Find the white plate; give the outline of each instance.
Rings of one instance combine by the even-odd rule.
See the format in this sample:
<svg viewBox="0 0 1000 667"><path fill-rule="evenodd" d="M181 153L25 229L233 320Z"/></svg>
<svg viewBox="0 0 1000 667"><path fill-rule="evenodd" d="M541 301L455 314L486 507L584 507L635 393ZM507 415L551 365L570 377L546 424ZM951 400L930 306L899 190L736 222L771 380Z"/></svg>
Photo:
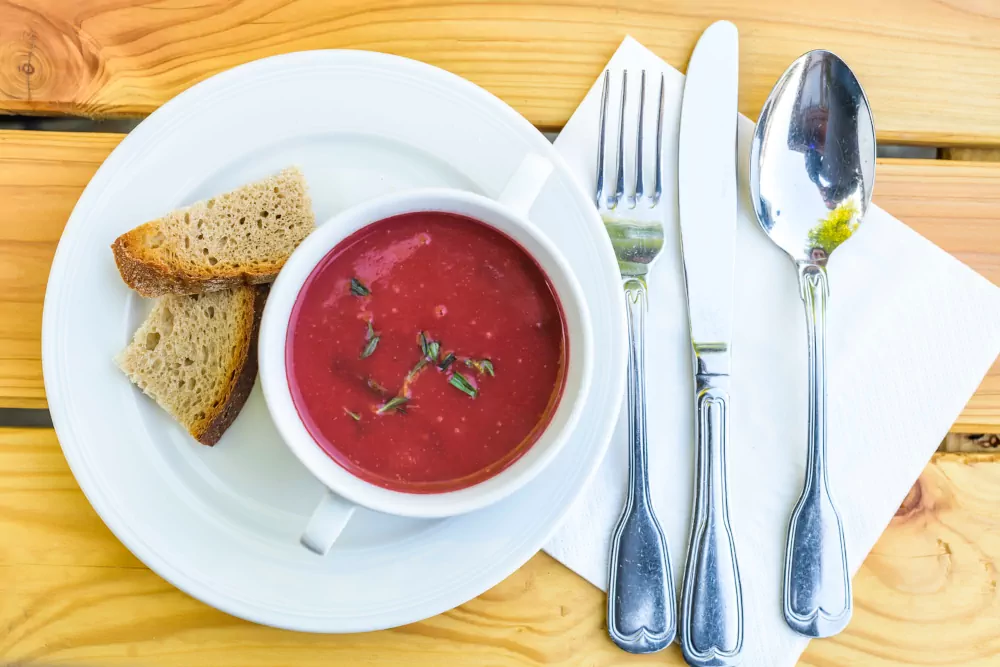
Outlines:
<svg viewBox="0 0 1000 667"><path fill-rule="evenodd" d="M50 273L43 318L43 361L46 390L58 438L79 484L110 529L144 563L180 589L233 615L279 627L318 632L356 632L396 626L435 615L477 596L512 573L542 547L600 463L616 421L624 386L625 353L623 303L614 256L598 215L553 148L526 120L487 92L454 75L414 61L368 52L318 51L274 57L239 67L200 83L156 111L124 140L92 179L67 224ZM590 307L597 355L592 389L575 436L548 470L515 496L486 510L449 520L425 521L359 512L329 557L317 558L298 544L298 537L323 490L280 441L256 387L239 418L214 449L200 446L128 381L112 362L150 306L127 289L118 275L108 246L117 235L145 220L293 164L301 165L308 180L318 221L372 196L415 186L451 186L495 197L527 153L541 154L556 166L529 216L552 238L577 273Z"/></svg>

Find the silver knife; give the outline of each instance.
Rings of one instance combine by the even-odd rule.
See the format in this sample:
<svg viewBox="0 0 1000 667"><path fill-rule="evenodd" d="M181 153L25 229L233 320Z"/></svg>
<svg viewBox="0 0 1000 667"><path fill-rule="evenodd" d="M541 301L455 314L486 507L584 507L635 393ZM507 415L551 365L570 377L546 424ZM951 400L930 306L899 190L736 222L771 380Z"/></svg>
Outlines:
<svg viewBox="0 0 1000 667"><path fill-rule="evenodd" d="M737 165L738 31L732 23L720 20L709 27L698 41L689 63L683 96L679 140L678 189L681 239L695 371L695 501L681 600L679 635L685 660L694 667L735 665L740 662L744 630L742 596L735 544L729 518L726 477L726 450L729 438L730 382L734 279L734 258L737 215Z"/></svg>

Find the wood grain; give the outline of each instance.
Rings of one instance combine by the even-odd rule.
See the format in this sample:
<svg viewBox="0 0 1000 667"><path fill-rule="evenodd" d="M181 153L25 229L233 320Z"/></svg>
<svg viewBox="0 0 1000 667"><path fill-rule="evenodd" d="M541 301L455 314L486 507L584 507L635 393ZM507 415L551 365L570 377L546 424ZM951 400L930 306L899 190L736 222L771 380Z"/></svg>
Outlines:
<svg viewBox="0 0 1000 667"><path fill-rule="evenodd" d="M50 263L63 226L83 189L97 168L121 139L122 135L71 133L0 131L0 284L5 286L0 292L0 407L45 407L40 358L41 306ZM879 162L875 201L917 230L1000 286L1000 163L966 163L945 161L885 159ZM954 427L965 432L1000 432L1000 365L995 366Z"/></svg>
<svg viewBox="0 0 1000 667"><path fill-rule="evenodd" d="M945 160L884 160L878 166L874 196L877 203L921 234L977 271L995 284L1000 285L1000 162L956 162ZM967 433L1000 433L1000 361L996 361L952 429Z"/></svg>
<svg viewBox="0 0 1000 667"><path fill-rule="evenodd" d="M676 647L656 656L634 657L623 654L605 637L603 593L541 553L493 590L457 609L424 622L385 632L343 636L305 635L256 626L218 612L181 593L141 565L106 529L75 484L51 429L0 429L0 663L214 667L369 665L446 667L450 665L683 665ZM940 454L932 461L855 579L856 613L847 631L837 639L813 642L802 660L801 667L936 665L988 666L1000 652L996 562L1000 557L1000 456Z"/></svg>
<svg viewBox="0 0 1000 667"><path fill-rule="evenodd" d="M836 638L813 643L801 662L803 667L929 665L993 666L1000 658L1000 637L995 630L1000 622L997 564L1000 553L1000 459L995 455L938 454L927 467L855 578L855 613L847 632Z"/></svg>
<svg viewBox="0 0 1000 667"><path fill-rule="evenodd" d="M0 0L0 108L13 113L60 113L107 116L148 114L179 92L217 72L265 56L305 49L334 48L368 49L407 56L448 69L492 91L540 127L561 127L624 35L630 33L682 71L699 34L715 19L730 18L741 30L741 110L754 119L771 87L788 64L807 49L822 47L834 50L856 69L871 99L881 141L939 144L1000 144L1000 87L994 84L1000 65L1000 10L988 0L917 0L882 2L859 0L819 3L809 0L711 0L502 0L220 0L194 3L183 0L50 0L46 3Z"/></svg>
<svg viewBox="0 0 1000 667"><path fill-rule="evenodd" d="M0 407L42 408L46 407L40 361L40 341L42 306L49 267L61 232L78 198L100 164L122 139L121 135L73 133L0 132L0 284L3 288L0 292Z"/></svg>

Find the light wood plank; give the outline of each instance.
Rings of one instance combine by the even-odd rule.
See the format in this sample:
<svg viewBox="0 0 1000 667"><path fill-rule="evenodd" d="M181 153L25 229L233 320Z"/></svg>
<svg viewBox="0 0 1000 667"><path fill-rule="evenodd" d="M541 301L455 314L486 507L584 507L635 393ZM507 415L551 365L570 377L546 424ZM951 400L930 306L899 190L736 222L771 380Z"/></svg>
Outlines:
<svg viewBox="0 0 1000 667"><path fill-rule="evenodd" d="M879 163L874 194L875 201L889 212L996 284L1000 286L1000 162L959 162L944 160L884 160ZM993 365L952 430L968 433L1000 433L1000 360Z"/></svg>
<svg viewBox="0 0 1000 667"><path fill-rule="evenodd" d="M623 36L630 33L682 71L700 32L715 19L728 18L741 30L741 110L755 118L771 86L791 60L810 48L833 48L856 69L870 96L881 140L933 144L1000 144L1000 89L993 78L1000 67L1000 9L986 0L911 0L904 2L781 0L746 2L739 0L635 0L609 3L602 0L506 0L502 2L467 2L456 0L235 0L226 4L164 0L138 5L131 0L57 0L44 3L4 1L0 7L0 108L15 113L64 113L103 116L148 114L174 95L217 72L260 57L304 49L331 48L369 49L403 55L440 66L476 82L511 104L538 126L561 128Z"/></svg>
<svg viewBox="0 0 1000 667"><path fill-rule="evenodd" d="M102 162L124 136L110 134L23 132L0 131L0 284L3 288L0 292L0 407L44 408L46 404L41 373L40 346L42 306L49 267L63 228L82 191Z"/></svg>
<svg viewBox="0 0 1000 667"><path fill-rule="evenodd" d="M0 407L45 407L39 347L41 307L49 265L62 228L82 190L105 157L121 141L122 135L0 131L0 283L6 287L0 293ZM944 161L887 159L879 162L875 201L994 282L1000 285L1000 163L965 163ZM1000 365L996 365L957 422L954 429L967 432L1000 431Z"/></svg>
<svg viewBox="0 0 1000 667"><path fill-rule="evenodd" d="M995 666L1000 652L1000 636L996 631L1000 618L997 566L1000 550L1000 461L996 455L937 454L928 466L855 578L855 613L847 632L836 638L812 643L800 667L830 667L848 665L871 667L894 667L898 665L961 665L965 667Z"/></svg>
<svg viewBox="0 0 1000 667"><path fill-rule="evenodd" d="M344 636L305 635L255 626L218 612L181 593L143 567L106 529L75 484L51 429L0 429L0 629L0 660L14 663L232 667L267 667L278 664L325 667L332 664L447 667L451 665L683 665L675 645L664 654L642 658L621 654L605 636L603 594L545 555L539 555L494 589L457 609L424 622L386 632ZM855 579L856 613L847 631L837 639L814 642L803 658L801 667L936 665L990 666L1000 649L996 562L1000 557L1000 456L940 454L932 461Z"/></svg>
<svg viewBox="0 0 1000 667"><path fill-rule="evenodd" d="M973 268L996 284L1000 285L1000 162L961 162L942 160L883 160L878 163L874 193L876 203L945 250Z"/></svg>
<svg viewBox="0 0 1000 667"><path fill-rule="evenodd" d="M31 408L42 409L47 407L41 369L41 337L42 301L30 303L9 302L0 300L0 408ZM0 242L0 267L4 257L3 244Z"/></svg>

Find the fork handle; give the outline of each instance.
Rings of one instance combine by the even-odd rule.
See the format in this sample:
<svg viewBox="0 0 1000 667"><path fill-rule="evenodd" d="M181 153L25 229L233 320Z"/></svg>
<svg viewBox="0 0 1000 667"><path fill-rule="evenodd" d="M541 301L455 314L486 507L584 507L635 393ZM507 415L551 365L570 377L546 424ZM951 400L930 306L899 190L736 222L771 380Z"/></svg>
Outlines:
<svg viewBox="0 0 1000 667"><path fill-rule="evenodd" d="M713 350L700 351L696 349L696 430L695 504L682 593L680 642L685 660L694 667L726 667L740 664L744 630L741 584L733 533L730 525L726 484L726 452L729 430L729 375L709 372L707 358ZM728 355L724 348L716 351Z"/></svg>
<svg viewBox="0 0 1000 667"><path fill-rule="evenodd" d="M676 629L675 593L666 539L654 513L649 494L647 459L647 442L644 363L644 324L646 305L646 287L641 278L629 278L624 282L629 339L627 398L629 447L629 479L626 503L612 537L609 572L608 605L608 631L611 638L621 649L633 653L652 653L663 649L673 641Z"/></svg>

